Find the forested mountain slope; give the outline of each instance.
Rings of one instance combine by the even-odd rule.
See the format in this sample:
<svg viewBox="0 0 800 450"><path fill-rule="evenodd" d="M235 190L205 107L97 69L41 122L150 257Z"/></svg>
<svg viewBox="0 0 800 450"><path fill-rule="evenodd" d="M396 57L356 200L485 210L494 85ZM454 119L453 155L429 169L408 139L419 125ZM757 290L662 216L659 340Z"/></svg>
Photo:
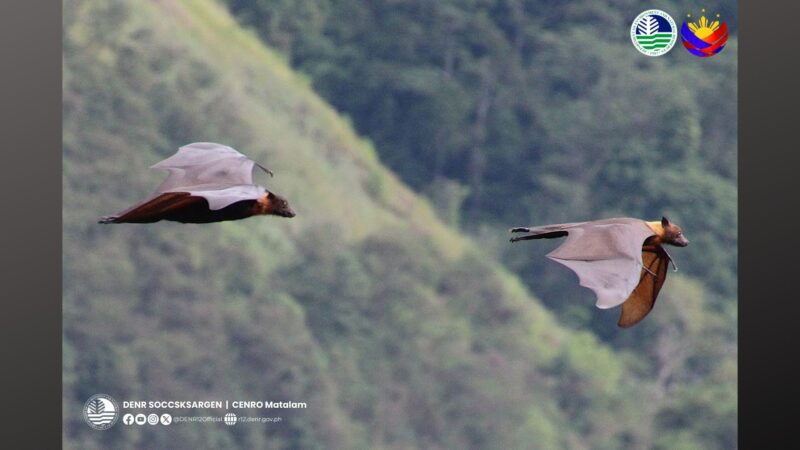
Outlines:
<svg viewBox="0 0 800 450"><path fill-rule="evenodd" d="M503 227L577 221L622 215L655 219L664 214L684 226L692 238L692 248L680 257L684 268L721 295L734 300L736 289L736 97L736 3L731 1L693 2L604 1L500 0L320 0L270 1L226 0L239 19L289 58L293 66L310 77L315 89L334 106L352 118L355 128L373 141L382 161L413 187L433 200L447 221L474 232L484 227ZM658 58L641 55L630 42L630 24L640 12L656 7L670 13L679 27L684 20L697 22L702 15L726 22L732 31L725 49L714 58L698 59L684 50L679 39L672 51ZM552 266L517 261L516 250L504 245L497 250L526 281ZM547 288L530 285L545 301L550 290L563 291L565 284ZM560 301L547 306L560 309Z"/></svg>

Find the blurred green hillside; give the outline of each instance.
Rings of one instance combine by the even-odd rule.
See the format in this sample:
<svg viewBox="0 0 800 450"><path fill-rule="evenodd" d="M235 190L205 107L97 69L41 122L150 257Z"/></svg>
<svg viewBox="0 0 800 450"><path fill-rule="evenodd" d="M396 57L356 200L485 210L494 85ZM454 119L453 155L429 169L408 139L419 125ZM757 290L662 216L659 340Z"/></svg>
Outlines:
<svg viewBox="0 0 800 450"><path fill-rule="evenodd" d="M379 138L374 146L311 89L317 82L294 72L285 58L264 45L256 32L243 29L218 1L204 0L121 2L70 0L64 7L64 300L64 442L66 448L353 448L730 449L736 442L736 372L735 307L729 293L705 279L671 274L653 315L636 329L619 332L613 324L617 313L596 311L584 291L558 291L557 273L546 273L541 292L575 309L552 314L514 274L524 262L540 258L539 249L516 247L519 260L500 262L501 253L459 231L461 184L444 182L450 197L434 199L435 209L381 164ZM158 224L98 226L97 216L113 213L149 194L164 174L146 168L173 153L181 145L199 140L227 143L274 170L275 178L257 175L258 182L287 197L299 214L295 219L261 218L210 225ZM262 425L183 424L170 427L114 427L102 433L88 428L80 415L84 400L99 391L124 400L287 400L308 402L308 410L274 411L284 422ZM575 330L581 314L600 319L591 327Z"/></svg>
<svg viewBox="0 0 800 450"><path fill-rule="evenodd" d="M352 120L356 130L373 141L382 161L414 188L432 199L448 223L476 232L520 226L626 216L656 219L665 214L683 226L692 238L692 249L680 255L683 269L702 279L714 291L733 298L736 291L736 34L732 34L723 53L708 59L693 58L679 43L665 57L645 57L630 44L630 24L640 12L656 7L671 13L679 27L689 13L696 22L702 14L727 22L736 33L736 2L636 1L583 0L564 2L545 0L227 0L237 17L288 58L294 67L309 76L316 91ZM529 266L530 257L518 260L519 251L500 240L485 246L503 257L525 280L540 279L542 271L559 279L566 278L549 263ZM529 286L541 295L556 288L542 289L540 284ZM562 301L547 305L559 309Z"/></svg>

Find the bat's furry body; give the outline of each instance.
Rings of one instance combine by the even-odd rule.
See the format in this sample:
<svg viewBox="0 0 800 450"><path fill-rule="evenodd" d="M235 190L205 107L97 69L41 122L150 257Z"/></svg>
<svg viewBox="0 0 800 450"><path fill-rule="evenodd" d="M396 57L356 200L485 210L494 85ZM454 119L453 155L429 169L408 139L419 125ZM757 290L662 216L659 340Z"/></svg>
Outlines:
<svg viewBox="0 0 800 450"><path fill-rule="evenodd" d="M687 246L688 242L679 228L664 218L660 221L651 222L630 218L616 218L596 221L514 228L510 231L529 233L524 236L512 238L512 242L523 240L567 237L565 242L546 256L569 268L577 274L582 286L592 289L597 297L597 306L604 309L623 305L619 326L625 327L631 326L643 319L652 308L665 279L670 258L663 245Z"/></svg>
<svg viewBox="0 0 800 450"><path fill-rule="evenodd" d="M151 167L169 170L169 175L159 186L151 197L113 216L102 217L99 223L149 223L166 220L188 223L206 223L241 219L256 215L277 215L290 218L295 215L285 199L265 189L252 183L252 171L256 163L232 148L214 143L195 143L180 148L176 154Z"/></svg>

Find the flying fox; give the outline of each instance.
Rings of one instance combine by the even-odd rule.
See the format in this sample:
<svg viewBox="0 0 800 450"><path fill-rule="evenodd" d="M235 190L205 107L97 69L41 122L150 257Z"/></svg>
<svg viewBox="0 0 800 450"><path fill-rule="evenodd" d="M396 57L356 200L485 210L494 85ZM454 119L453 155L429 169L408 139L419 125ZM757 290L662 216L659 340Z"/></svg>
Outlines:
<svg viewBox="0 0 800 450"><path fill-rule="evenodd" d="M184 223L208 223L242 219L257 215L273 215L290 218L296 216L287 200L261 186L254 185L252 179L253 168L257 166L272 176L272 172L234 149L221 144L200 142L183 146L172 156L152 166L157 169L165 169L170 173L150 197L114 215L101 217L98 223L107 224L130 223L150 223L166 220Z"/></svg>
<svg viewBox="0 0 800 450"><path fill-rule="evenodd" d="M584 222L512 228L511 233L529 233L511 238L511 242L536 239L549 239L567 237L565 242L546 256L567 267L577 274L581 285L594 291L597 299L596 306L602 309L623 305L618 326L625 328L637 324L651 311L665 280L669 263L678 270L664 246L668 245L684 247L689 243L681 228L663 217L660 221L648 221L632 218L617 218Z"/></svg>

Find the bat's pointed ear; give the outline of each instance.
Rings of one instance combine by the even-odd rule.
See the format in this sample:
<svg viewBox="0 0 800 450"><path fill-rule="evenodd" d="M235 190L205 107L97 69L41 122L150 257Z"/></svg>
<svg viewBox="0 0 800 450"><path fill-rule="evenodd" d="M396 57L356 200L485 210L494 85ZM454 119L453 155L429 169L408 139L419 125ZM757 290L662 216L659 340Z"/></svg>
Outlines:
<svg viewBox="0 0 800 450"><path fill-rule="evenodd" d="M670 221L669 220L666 216L662 216L661 222L662 226L666 227L670 225Z"/></svg>

